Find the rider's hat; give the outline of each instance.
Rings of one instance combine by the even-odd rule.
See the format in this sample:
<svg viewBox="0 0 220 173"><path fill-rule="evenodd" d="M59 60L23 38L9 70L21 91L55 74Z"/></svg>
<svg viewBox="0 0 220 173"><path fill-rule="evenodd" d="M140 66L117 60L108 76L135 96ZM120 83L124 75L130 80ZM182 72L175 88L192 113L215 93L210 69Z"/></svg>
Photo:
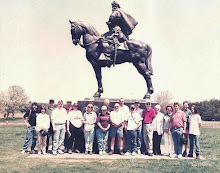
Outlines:
<svg viewBox="0 0 220 173"><path fill-rule="evenodd" d="M114 1L110 4L113 6L117 6L119 9L120 7L119 3L115 2L117 1Z"/></svg>

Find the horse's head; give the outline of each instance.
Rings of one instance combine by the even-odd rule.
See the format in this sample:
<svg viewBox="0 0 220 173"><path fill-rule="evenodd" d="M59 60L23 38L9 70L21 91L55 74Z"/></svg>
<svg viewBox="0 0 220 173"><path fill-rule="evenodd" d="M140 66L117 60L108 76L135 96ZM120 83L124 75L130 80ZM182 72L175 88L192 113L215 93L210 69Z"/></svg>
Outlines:
<svg viewBox="0 0 220 173"><path fill-rule="evenodd" d="M82 35L82 31L83 31L81 26L76 22L73 22L69 20L69 21L71 25L71 32L73 44L76 45L80 42L80 39Z"/></svg>

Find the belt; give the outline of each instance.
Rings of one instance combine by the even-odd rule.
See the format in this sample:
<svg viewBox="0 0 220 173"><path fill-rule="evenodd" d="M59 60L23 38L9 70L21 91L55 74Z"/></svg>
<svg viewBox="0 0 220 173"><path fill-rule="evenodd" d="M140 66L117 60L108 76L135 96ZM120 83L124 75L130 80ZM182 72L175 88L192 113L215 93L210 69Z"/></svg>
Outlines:
<svg viewBox="0 0 220 173"><path fill-rule="evenodd" d="M184 127L172 127L175 129L179 129Z"/></svg>
<svg viewBox="0 0 220 173"><path fill-rule="evenodd" d="M55 123L55 125L64 125L66 123Z"/></svg>
<svg viewBox="0 0 220 173"><path fill-rule="evenodd" d="M143 123L146 124L153 124L151 123Z"/></svg>

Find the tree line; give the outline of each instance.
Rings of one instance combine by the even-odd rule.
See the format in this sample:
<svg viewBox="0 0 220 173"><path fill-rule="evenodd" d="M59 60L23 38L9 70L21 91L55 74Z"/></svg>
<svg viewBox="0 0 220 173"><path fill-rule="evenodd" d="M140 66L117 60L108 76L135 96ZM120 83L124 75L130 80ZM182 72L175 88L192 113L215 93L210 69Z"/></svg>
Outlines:
<svg viewBox="0 0 220 173"><path fill-rule="evenodd" d="M28 101L28 97L25 91L22 87L13 85L9 87L7 91L0 91L0 111L5 116L3 117L8 118L10 114L11 114L13 118L16 112L23 112L27 111L30 107L32 102ZM198 109L198 111L201 116L202 120L207 121L220 121L220 100L216 99L212 99L208 101L192 102L189 101L190 105L196 105ZM161 112L164 113L166 112L166 106L171 103L172 97L173 99L172 94L168 91L161 91L154 97L154 101L161 105Z"/></svg>
<svg viewBox="0 0 220 173"><path fill-rule="evenodd" d="M194 102L188 101L189 103L189 107L193 106L191 105L196 105L198 109L198 113L199 113L202 119L202 120L207 121L220 121L220 100L216 99L212 99L210 100L202 101L198 102ZM173 98L171 93L168 91L160 91L154 98L155 102L157 102L162 107L161 112L164 113L166 112L166 106L169 104L173 105L171 103L172 98ZM182 107L182 105L180 102L180 106Z"/></svg>

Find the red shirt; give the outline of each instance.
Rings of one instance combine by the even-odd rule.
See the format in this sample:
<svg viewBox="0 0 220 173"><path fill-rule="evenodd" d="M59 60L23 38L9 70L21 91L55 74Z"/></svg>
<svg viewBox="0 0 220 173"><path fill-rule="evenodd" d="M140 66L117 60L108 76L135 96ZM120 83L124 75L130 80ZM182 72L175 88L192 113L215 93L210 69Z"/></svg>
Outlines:
<svg viewBox="0 0 220 173"><path fill-rule="evenodd" d="M68 108L68 107L65 108L67 112L67 114L74 109L73 108L73 107Z"/></svg>
<svg viewBox="0 0 220 173"><path fill-rule="evenodd" d="M169 122L170 120L170 130L173 126L173 128L177 128L184 127L184 122L186 122L186 116L184 112L180 110L178 111L173 113L171 116Z"/></svg>
<svg viewBox="0 0 220 173"><path fill-rule="evenodd" d="M155 110L151 108L150 108L149 112L147 109L145 109L144 114L144 118L143 122L146 123L152 123L153 120L156 116Z"/></svg>

